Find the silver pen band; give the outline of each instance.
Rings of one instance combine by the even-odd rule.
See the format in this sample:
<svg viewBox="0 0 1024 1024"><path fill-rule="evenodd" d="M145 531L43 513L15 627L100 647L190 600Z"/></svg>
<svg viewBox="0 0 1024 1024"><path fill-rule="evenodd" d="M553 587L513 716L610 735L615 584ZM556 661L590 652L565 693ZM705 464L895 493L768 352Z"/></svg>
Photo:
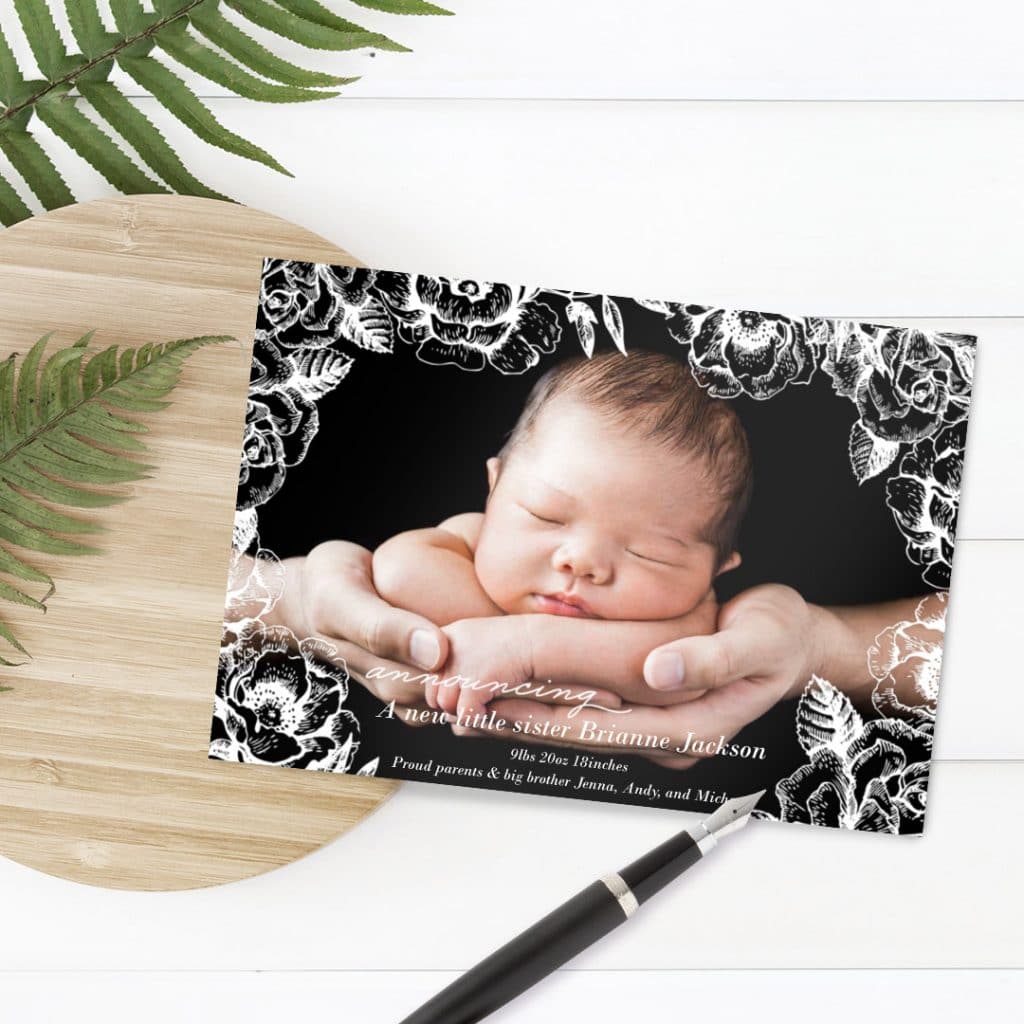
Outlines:
<svg viewBox="0 0 1024 1024"><path fill-rule="evenodd" d="M604 876L600 879L616 899L627 919L637 911L639 904L635 895L619 874L614 872Z"/></svg>
<svg viewBox="0 0 1024 1024"><path fill-rule="evenodd" d="M687 829L690 835L694 840L702 856L717 845L717 840L714 834L708 831L704 823L699 823Z"/></svg>

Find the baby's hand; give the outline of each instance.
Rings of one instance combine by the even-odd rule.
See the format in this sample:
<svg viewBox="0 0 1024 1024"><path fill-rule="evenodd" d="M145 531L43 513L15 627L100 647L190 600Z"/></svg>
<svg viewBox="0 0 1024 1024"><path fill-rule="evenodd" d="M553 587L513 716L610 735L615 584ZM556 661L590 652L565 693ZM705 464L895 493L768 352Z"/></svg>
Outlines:
<svg viewBox="0 0 1024 1024"><path fill-rule="evenodd" d="M466 716L484 712L489 701L506 693L507 689L529 680L531 675L530 647L526 629L516 624L515 617L502 616L463 619L445 626L442 631L448 639L449 655L442 668L437 670L438 682L425 684L425 697L429 705L464 720Z"/></svg>
<svg viewBox="0 0 1024 1024"><path fill-rule="evenodd" d="M426 686L427 703L454 716L453 731L462 735L472 730L472 716L485 714L489 702L498 699L521 696L547 703L579 703L585 692L591 701L607 708L618 708L622 700L614 693L598 688L560 685L557 679L534 680L532 616L509 616L464 619L446 626L443 630L448 642L449 656L443 667L437 671L440 682ZM530 693L514 692L515 687L529 688ZM559 693L545 692L559 688Z"/></svg>

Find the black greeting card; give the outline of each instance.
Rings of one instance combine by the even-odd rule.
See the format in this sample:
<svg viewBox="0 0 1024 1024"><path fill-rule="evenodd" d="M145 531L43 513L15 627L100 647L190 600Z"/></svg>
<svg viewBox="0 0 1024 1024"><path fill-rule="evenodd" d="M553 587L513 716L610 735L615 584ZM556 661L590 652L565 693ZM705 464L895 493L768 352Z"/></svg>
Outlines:
<svg viewBox="0 0 1024 1024"><path fill-rule="evenodd" d="M734 795L767 788L760 807L779 820L889 833L923 830L975 350L973 337L854 322L267 258L261 280L210 756L232 761L688 809L706 809Z"/></svg>

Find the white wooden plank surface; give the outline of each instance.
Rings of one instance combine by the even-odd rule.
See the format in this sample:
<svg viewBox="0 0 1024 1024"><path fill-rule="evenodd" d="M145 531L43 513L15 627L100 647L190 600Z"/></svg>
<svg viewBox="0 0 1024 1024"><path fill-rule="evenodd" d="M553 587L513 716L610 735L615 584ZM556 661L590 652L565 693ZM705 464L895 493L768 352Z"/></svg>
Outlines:
<svg viewBox="0 0 1024 1024"><path fill-rule="evenodd" d="M1024 226L1024 104L868 104L369 101L272 109L233 99L215 105L225 124L280 156L297 177L291 180L250 162L218 153L187 135L150 100L144 108L181 146L184 158L213 186L326 235L373 265L680 299L747 308L833 315L918 316L1010 316L1024 313L1019 240ZM107 184L69 153L61 162L82 199L108 194Z"/></svg>
<svg viewBox="0 0 1024 1024"><path fill-rule="evenodd" d="M337 74L366 76L346 91L352 96L806 99L1023 99L1024 83L1017 42L1024 27L1024 14L1012 0L984 0L968 5L952 0L935 0L924 8L914 0L863 0L855 5L823 7L814 0L736 0L724 5L691 0L637 0L596 3L585 0L454 0L440 5L457 13L453 18L410 18L368 11L344 0L328 0L327 7L359 24L384 33L413 49L414 53L313 53L255 27L246 29L287 59ZM14 21L12 0L1 0L5 26ZM204 95L224 94L219 88L199 79ZM20 55L27 49L17 31L11 32Z"/></svg>
<svg viewBox="0 0 1024 1024"><path fill-rule="evenodd" d="M950 1009L969 1007L974 1018L1012 1020L1024 998L1024 972L1016 971L684 971L603 972L567 970L550 979L489 1019L494 1024L526 1024L540 1021L585 1020L587 1024L620 1024L624 1020L685 1020L700 1008L715 1007L714 1020L723 1024L748 1024L752 1020L784 1020L791 1024L820 1024L826 1006L828 1024L863 1024L866 1015L880 1021L945 1020ZM328 1018L365 1024L392 1024L456 977L455 972L252 972L80 973L46 972L0 972L5 1010L13 1020L44 1024L62 1024L70 1019L102 1020L107 1024L178 1024L182 1021L244 1020L249 1024L278 1024L282 1021Z"/></svg>
<svg viewBox="0 0 1024 1024"><path fill-rule="evenodd" d="M594 878L627 862L695 817L674 812L408 783L363 826L307 859L259 878L214 890L169 894L138 894L97 890L49 878L0 860L5 926L0 931L0 963L8 970L104 970L464 969ZM1019 921L1024 889L1018 854L1024 835L1019 809L1024 763L960 763L935 765L928 832L920 839L842 834L806 827L759 823L728 844L609 939L581 955L576 966L589 969L1024 967L1024 932Z"/></svg>

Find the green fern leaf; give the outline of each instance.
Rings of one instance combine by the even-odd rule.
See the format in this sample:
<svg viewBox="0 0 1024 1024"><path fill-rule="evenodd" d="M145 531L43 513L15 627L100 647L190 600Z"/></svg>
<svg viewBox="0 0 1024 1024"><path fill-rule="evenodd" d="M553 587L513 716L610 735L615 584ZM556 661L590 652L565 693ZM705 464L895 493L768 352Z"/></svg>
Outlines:
<svg viewBox="0 0 1024 1024"><path fill-rule="evenodd" d="M74 202L73 194L47 154L32 135L24 131L0 131L0 148L46 209L56 209Z"/></svg>
<svg viewBox="0 0 1024 1024"><path fill-rule="evenodd" d="M320 72L307 70L278 57L228 20L214 6L202 5L192 13L190 20L193 26L211 42L263 77L290 85L310 87L321 86L325 87L349 84L358 79L339 77Z"/></svg>
<svg viewBox="0 0 1024 1024"><path fill-rule="evenodd" d="M190 173L164 137L146 115L138 108L111 82L82 83L78 85L82 95L94 109L145 161L173 190L180 193L225 200L226 196L210 188Z"/></svg>
<svg viewBox="0 0 1024 1024"><path fill-rule="evenodd" d="M32 597L28 594L0 580L0 600L4 600L45 611L45 603Z"/></svg>
<svg viewBox="0 0 1024 1024"><path fill-rule="evenodd" d="M369 9L373 9L389 13L412 15L452 15L453 12L426 2L422 0L352 0L356 5Z"/></svg>
<svg viewBox="0 0 1024 1024"><path fill-rule="evenodd" d="M14 103L23 80L13 53L4 33L0 25L0 99L6 107Z"/></svg>
<svg viewBox="0 0 1024 1024"><path fill-rule="evenodd" d="M55 134L75 150L120 191L126 194L164 193L169 190L145 174L115 142L77 108L71 97L50 95L36 106L37 115Z"/></svg>
<svg viewBox="0 0 1024 1024"><path fill-rule="evenodd" d="M63 42L45 0L14 0L14 6L34 56L41 72L51 81L65 70L66 53Z"/></svg>
<svg viewBox="0 0 1024 1024"><path fill-rule="evenodd" d="M152 15L145 12L139 0L110 0L110 6L117 28L127 35L133 35L144 32L152 27L156 20Z"/></svg>
<svg viewBox="0 0 1024 1024"><path fill-rule="evenodd" d="M76 0L72 3L67 3L65 7L72 33L83 54L91 58L96 57L103 53L105 47L108 43L108 35L97 5L96 0Z"/></svg>
<svg viewBox="0 0 1024 1024"><path fill-rule="evenodd" d="M262 163L288 176L293 175L266 151L229 131L218 122L212 113L178 76L152 57L126 58L118 62L139 85L148 90L171 113L205 141L224 150Z"/></svg>
<svg viewBox="0 0 1024 1024"><path fill-rule="evenodd" d="M6 640L10 645L23 654L28 655L28 652L18 640L11 630L0 621L0 638ZM8 661L6 664L10 664Z"/></svg>
<svg viewBox="0 0 1024 1024"><path fill-rule="evenodd" d="M300 10L291 9L313 4L311 0L280 0L280 6L265 0L224 0L228 6L254 23L275 33L312 49L341 51L371 47L387 50L408 51L406 48L382 35L364 30L340 18L332 20L322 17L312 21Z"/></svg>
<svg viewBox="0 0 1024 1024"><path fill-rule="evenodd" d="M185 127L208 144L292 176L274 156L223 126L198 96L163 59L164 55L244 98L266 102L303 102L334 97L337 87L357 80L303 68L280 57L220 11L226 6L246 23L315 50L344 51L366 48L406 52L406 47L378 32L368 30L339 15L319 0L151 0L151 11L138 0L108 0L116 31L108 31L97 0L62 0L78 53L68 53L52 14L59 0L13 0L18 20L43 78L27 80L3 31L0 27L0 148L22 180L0 179L0 222L8 226L30 215L29 192L48 210L75 202L70 188L34 133L36 119L47 127L119 190L126 193L174 192L226 199L191 173L156 126L109 78L115 67L120 67ZM358 0L363 7L410 15L451 13L424 0ZM91 104L92 117L77 108L78 98Z"/></svg>
<svg viewBox="0 0 1024 1024"><path fill-rule="evenodd" d="M96 489L140 479L152 468L137 460L144 447L138 436L146 427L113 411L111 407L150 411L170 404L160 400L176 386L184 360L199 347L229 339L213 335L119 351L115 345L89 356L86 347L91 335L46 356L50 333L39 339L23 357L19 370L14 355L0 364L0 575L0 599L43 610L55 586L51 577L28 562L23 551L67 555L94 554L98 549L75 538L103 531L99 525L67 515L55 506L98 507L125 500L128 495ZM1 619L0 637L21 653L27 653ZM42 584L47 590L39 596L29 593L26 584Z"/></svg>
<svg viewBox="0 0 1024 1024"><path fill-rule="evenodd" d="M317 0L276 0L276 2L297 17L323 26L336 29L341 32L363 32L359 26L335 14ZM378 49L391 50L397 52L411 52L408 48L383 36L378 36L384 43L373 43Z"/></svg>
<svg viewBox="0 0 1024 1024"><path fill-rule="evenodd" d="M14 189L4 180L0 177L0 222L5 226L9 226L31 216L31 210L23 201Z"/></svg>
<svg viewBox="0 0 1024 1024"><path fill-rule="evenodd" d="M158 45L179 62L207 78L246 98L268 102L298 102L335 97L338 93L270 83L251 74L190 36L182 21L168 26L160 35Z"/></svg>

